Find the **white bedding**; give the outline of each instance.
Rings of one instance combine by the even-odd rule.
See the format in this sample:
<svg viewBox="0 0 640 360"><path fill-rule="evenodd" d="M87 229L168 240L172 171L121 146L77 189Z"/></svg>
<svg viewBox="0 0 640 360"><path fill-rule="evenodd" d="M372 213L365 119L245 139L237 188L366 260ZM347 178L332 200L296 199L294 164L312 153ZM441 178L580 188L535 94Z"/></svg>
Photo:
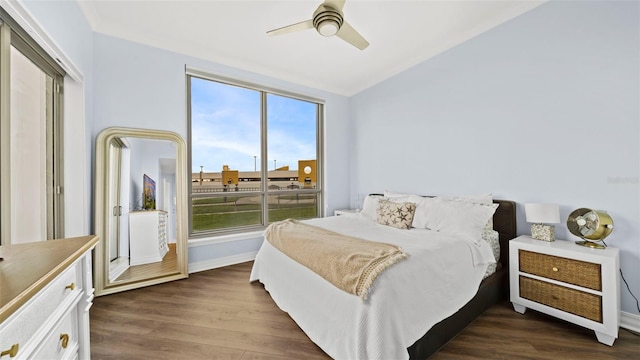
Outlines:
<svg viewBox="0 0 640 360"><path fill-rule="evenodd" d="M475 295L488 265L495 262L491 249L485 241L474 242L459 236L422 229L401 230L371 222L359 214L349 214L341 216L315 219L304 221L310 224L364 239L396 244L402 247L409 257L388 269L377 278L366 301L340 290L307 268L290 259L265 240L256 257L249 281L260 281L280 308L289 314L309 337L329 355L335 359L408 359L407 348L420 338L434 325L456 312Z"/></svg>

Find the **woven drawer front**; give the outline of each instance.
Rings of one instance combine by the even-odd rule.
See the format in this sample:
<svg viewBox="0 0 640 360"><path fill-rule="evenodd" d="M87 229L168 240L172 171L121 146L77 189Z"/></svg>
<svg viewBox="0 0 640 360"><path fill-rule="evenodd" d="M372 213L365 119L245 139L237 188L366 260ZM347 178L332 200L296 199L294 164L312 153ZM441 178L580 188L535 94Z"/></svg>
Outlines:
<svg viewBox="0 0 640 360"><path fill-rule="evenodd" d="M599 264L553 256L524 250L519 250L519 271L532 274L599 291L602 291L601 278L601 268Z"/></svg>
<svg viewBox="0 0 640 360"><path fill-rule="evenodd" d="M589 319L597 322L602 323L602 300L600 296L561 286L522 276L519 276L520 282L519 286L520 290L520 297Z"/></svg>

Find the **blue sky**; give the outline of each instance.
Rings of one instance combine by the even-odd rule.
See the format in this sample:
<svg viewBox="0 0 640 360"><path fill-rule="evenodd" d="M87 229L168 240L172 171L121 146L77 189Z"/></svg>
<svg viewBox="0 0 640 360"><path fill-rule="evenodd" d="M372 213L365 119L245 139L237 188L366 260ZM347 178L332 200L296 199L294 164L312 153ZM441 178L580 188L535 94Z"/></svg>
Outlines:
<svg viewBox="0 0 640 360"><path fill-rule="evenodd" d="M193 77L191 81L192 147L192 172L200 172L200 166L204 166L204 172L222 171L222 165L228 165L232 170L254 171L254 156L257 156L257 168L260 169L261 158L260 149L260 92L252 90ZM275 159L277 167L289 165L290 170L297 170L297 160L316 159L316 104L271 94L267 95L268 156L267 168L273 171Z"/></svg>

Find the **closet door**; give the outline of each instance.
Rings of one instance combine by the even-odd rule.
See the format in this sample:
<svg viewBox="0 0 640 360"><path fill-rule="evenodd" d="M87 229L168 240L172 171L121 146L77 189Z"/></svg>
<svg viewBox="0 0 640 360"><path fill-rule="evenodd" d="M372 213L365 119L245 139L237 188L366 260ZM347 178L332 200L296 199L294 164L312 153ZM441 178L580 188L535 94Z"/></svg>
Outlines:
<svg viewBox="0 0 640 360"><path fill-rule="evenodd" d="M109 245L109 257L110 261L114 261L119 257L120 251L120 232L122 209L120 200L121 188L121 177L120 172L122 160L122 144L114 138L109 144L109 154L110 163L109 165L111 173L119 175L110 178L108 183L109 191L108 208L111 209L109 220L107 237Z"/></svg>

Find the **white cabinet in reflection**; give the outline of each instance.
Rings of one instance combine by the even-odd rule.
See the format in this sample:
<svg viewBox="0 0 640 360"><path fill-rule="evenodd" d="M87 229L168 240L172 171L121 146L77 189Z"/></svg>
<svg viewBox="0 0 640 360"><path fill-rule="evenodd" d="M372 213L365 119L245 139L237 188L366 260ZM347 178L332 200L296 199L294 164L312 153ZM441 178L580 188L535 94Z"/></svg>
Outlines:
<svg viewBox="0 0 640 360"><path fill-rule="evenodd" d="M149 211L137 211L129 213L130 251L130 266L146 264L161 261L168 251L167 220L167 212L158 210L153 210Z"/></svg>

